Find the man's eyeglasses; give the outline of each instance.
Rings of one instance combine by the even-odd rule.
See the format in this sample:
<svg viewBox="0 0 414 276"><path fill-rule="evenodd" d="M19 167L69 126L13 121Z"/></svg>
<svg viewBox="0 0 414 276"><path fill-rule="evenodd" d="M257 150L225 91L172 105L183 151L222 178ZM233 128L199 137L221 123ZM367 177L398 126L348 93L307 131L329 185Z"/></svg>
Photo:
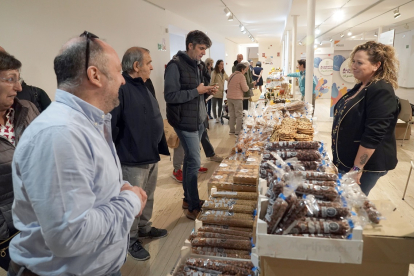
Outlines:
<svg viewBox="0 0 414 276"><path fill-rule="evenodd" d="M89 49L90 40L100 38L94 34L91 33L87 31L85 31L79 36L82 37L86 37L86 47L85 64L85 70L87 74L88 65L89 61L90 50ZM89 80L88 74L87 77Z"/></svg>
<svg viewBox="0 0 414 276"><path fill-rule="evenodd" d="M1 80L12 85L17 84L15 83L19 83L21 85L23 81L23 79L21 78L18 79L14 77L9 77L5 78L0 78L0 80Z"/></svg>

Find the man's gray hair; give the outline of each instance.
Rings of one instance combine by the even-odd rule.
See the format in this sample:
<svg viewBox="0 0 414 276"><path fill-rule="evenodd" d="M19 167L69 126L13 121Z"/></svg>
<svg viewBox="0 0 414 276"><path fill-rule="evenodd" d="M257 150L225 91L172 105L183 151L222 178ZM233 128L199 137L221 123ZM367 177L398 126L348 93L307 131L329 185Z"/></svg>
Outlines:
<svg viewBox="0 0 414 276"><path fill-rule="evenodd" d="M130 47L125 53L122 59L122 70L127 72L130 73L134 72L134 63L138 61L138 66L141 67L144 65L143 62L144 55L145 53L149 53L151 52L147 49L142 47Z"/></svg>
<svg viewBox="0 0 414 276"><path fill-rule="evenodd" d="M82 38L63 49L54 60L54 68L57 79L58 88L73 93L74 89L80 86L83 80L87 77L85 65L86 61L86 38ZM103 47L94 39L90 41L88 66L95 65L107 78L108 75L106 66L108 59L104 52Z"/></svg>

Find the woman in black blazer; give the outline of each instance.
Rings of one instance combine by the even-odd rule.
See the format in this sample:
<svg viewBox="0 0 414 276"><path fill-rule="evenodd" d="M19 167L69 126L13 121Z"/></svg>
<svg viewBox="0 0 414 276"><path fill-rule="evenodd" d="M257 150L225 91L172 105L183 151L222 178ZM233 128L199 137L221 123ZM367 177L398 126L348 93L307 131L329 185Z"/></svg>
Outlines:
<svg viewBox="0 0 414 276"><path fill-rule="evenodd" d="M396 167L398 161L397 156L395 134L395 128L399 111L398 104L394 90L398 87L397 80L397 75L399 63L395 55L394 48L377 42L370 41L354 48L350 58L353 73L358 82L348 93L341 98L335 106L332 133L332 150L334 163L342 173L358 171L358 183L363 191L367 196L380 177Z"/></svg>

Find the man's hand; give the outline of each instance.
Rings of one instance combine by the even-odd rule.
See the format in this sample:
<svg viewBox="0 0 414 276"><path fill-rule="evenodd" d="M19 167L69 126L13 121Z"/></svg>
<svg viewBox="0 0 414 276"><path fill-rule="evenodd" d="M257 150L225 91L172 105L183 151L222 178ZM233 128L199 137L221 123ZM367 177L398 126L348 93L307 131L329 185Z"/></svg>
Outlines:
<svg viewBox="0 0 414 276"><path fill-rule="evenodd" d="M139 198L141 202L141 209L139 213L136 217L139 217L142 213L147 201L147 195L145 191L141 188L136 186L132 186L128 183L126 183L121 187L121 191L128 190L134 192Z"/></svg>
<svg viewBox="0 0 414 276"><path fill-rule="evenodd" d="M213 86L204 86L204 85L202 82L197 88L198 93L201 94L210 93L211 90L216 88Z"/></svg>

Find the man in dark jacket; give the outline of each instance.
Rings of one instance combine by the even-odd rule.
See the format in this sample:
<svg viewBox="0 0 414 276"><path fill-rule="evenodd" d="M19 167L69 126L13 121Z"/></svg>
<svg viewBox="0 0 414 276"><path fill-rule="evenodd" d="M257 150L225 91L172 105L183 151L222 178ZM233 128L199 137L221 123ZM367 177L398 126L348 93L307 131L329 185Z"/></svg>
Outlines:
<svg viewBox="0 0 414 276"><path fill-rule="evenodd" d="M0 52L0 153L0 222L0 250L2 254L0 257L0 267L7 271L10 261L9 252L7 248L13 236L18 232L13 223L11 210L14 198L12 176L12 161L16 146L23 132L39 113L35 106L30 102L23 100L19 100L15 97L22 90L19 71L21 66L20 62L12 56L4 52Z"/></svg>
<svg viewBox="0 0 414 276"><path fill-rule="evenodd" d="M200 31L196 30L187 34L186 41L186 52L179 51L168 64L165 73L165 84L164 95L167 105L167 119L176 132L184 149L183 182L184 195L183 204L183 209L187 209L186 214L187 218L195 220L199 212L202 202L199 198L197 181L198 171L200 167L200 140L204 130L204 121L207 116L203 94L208 93L216 93L215 86L205 86L203 82L203 69L200 63L201 58L205 55L205 51L212 45L211 41L207 35Z"/></svg>
<svg viewBox="0 0 414 276"><path fill-rule="evenodd" d="M134 186L138 186L144 189L148 197L147 203L140 217L135 219L130 232L130 242L129 252L133 258L142 261L149 259L151 255L142 245L138 237L160 238L167 236L167 230L151 227L151 220L153 209L155 188L157 183L159 154L170 155L164 134L163 121L155 95L155 91L151 91L147 87L153 88L152 83L145 84L149 80L152 67L149 50L139 47L132 47L125 52L122 61L123 75L126 83L119 90L120 105L112 111L112 121L113 137L122 168L124 179Z"/></svg>

